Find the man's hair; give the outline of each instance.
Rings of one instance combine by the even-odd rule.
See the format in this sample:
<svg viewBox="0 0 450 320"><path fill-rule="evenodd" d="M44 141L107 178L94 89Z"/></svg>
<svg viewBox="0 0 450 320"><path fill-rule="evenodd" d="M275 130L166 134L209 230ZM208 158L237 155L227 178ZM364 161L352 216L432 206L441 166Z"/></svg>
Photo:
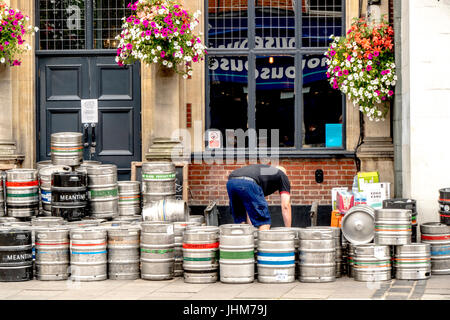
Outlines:
<svg viewBox="0 0 450 320"><path fill-rule="evenodd" d="M280 170L285 174L287 175L287 170L282 166L276 166L276 168Z"/></svg>

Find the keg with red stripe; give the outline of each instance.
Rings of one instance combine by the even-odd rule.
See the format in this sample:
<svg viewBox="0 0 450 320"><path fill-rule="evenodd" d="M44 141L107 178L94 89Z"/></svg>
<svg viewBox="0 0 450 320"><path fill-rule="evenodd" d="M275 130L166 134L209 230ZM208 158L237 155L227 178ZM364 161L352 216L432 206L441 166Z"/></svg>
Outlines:
<svg viewBox="0 0 450 320"><path fill-rule="evenodd" d="M174 230L174 247L175 251L174 270L174 277L183 276L183 267L183 251L182 253L183 236L187 226L200 226L202 223L195 221L181 221L177 222L173 222Z"/></svg>
<svg viewBox="0 0 450 320"><path fill-rule="evenodd" d="M428 222L420 225L421 233L421 242L424 243L430 244L431 248L431 274L450 274L450 226L442 223L436 222Z"/></svg>
<svg viewBox="0 0 450 320"><path fill-rule="evenodd" d="M60 132L51 134L51 159L53 165L61 165L78 166L83 160L83 152L82 133L76 132Z"/></svg>
<svg viewBox="0 0 450 320"><path fill-rule="evenodd" d="M51 199L52 177L52 173L59 172L71 172L71 166L53 165L49 165L40 169L38 172L40 191L40 199L43 212L41 212L41 215L46 216L51 216Z"/></svg>
<svg viewBox="0 0 450 320"><path fill-rule="evenodd" d="M440 222L446 224L446 225L450 225L450 188L444 188L439 190L439 206L440 208L439 212L440 218Z"/></svg>
<svg viewBox="0 0 450 320"><path fill-rule="evenodd" d="M211 226L188 226L183 237L183 258L184 280L187 283L215 283L218 279L219 257L219 227Z"/></svg>
<svg viewBox="0 0 450 320"><path fill-rule="evenodd" d="M415 243L399 246L395 246L395 250L394 263L393 263L395 278L401 280L424 280L430 278L431 272L431 266L430 245L425 243Z"/></svg>
<svg viewBox="0 0 450 320"><path fill-rule="evenodd" d="M29 218L38 214L39 206L39 193L38 174L36 169L13 169L7 171L6 188L6 193L7 215L12 217L23 218Z"/></svg>
<svg viewBox="0 0 450 320"><path fill-rule="evenodd" d="M141 210L140 181L118 181L118 188L119 198L118 202L119 216L141 215Z"/></svg>
<svg viewBox="0 0 450 320"><path fill-rule="evenodd" d="M35 230L35 242L36 258L35 262L36 266L36 278L39 280L67 280L69 276L69 247L70 243L69 236L69 227L58 226L60 227L44 228L39 228Z"/></svg>
<svg viewBox="0 0 450 320"><path fill-rule="evenodd" d="M356 281L372 282L383 281L391 280L391 258L390 247L385 245L367 244L364 244L355 246L353 260L353 276Z"/></svg>
<svg viewBox="0 0 450 320"><path fill-rule="evenodd" d="M144 221L141 225L141 242L140 246L141 250L141 278L149 280L163 280L172 279L174 275L174 239L173 224L166 221Z"/></svg>
<svg viewBox="0 0 450 320"><path fill-rule="evenodd" d="M92 281L107 280L107 232L104 228L98 227L86 227L84 228L74 228L70 230L70 253L71 275L71 279L77 281Z"/></svg>
<svg viewBox="0 0 450 320"><path fill-rule="evenodd" d="M375 244L384 245L402 245L411 243L412 223L412 214L411 210L399 209L375 209L375 231L374 240Z"/></svg>

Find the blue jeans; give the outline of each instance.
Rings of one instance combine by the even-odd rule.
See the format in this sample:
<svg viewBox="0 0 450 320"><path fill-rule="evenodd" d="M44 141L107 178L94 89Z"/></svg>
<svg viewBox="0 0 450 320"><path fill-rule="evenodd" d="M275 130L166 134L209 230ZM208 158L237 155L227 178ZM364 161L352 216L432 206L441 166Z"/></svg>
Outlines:
<svg viewBox="0 0 450 320"><path fill-rule="evenodd" d="M271 218L262 188L255 182L243 179L230 179L227 183L227 190L230 202L230 207L235 223L241 223L246 221L246 211L254 227L262 225L271 225Z"/></svg>

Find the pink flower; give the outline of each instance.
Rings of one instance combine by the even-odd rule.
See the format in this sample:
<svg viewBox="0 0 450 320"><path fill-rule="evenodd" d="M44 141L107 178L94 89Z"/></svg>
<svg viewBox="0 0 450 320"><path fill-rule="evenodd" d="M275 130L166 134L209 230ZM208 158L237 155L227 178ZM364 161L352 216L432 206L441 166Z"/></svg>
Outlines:
<svg viewBox="0 0 450 320"><path fill-rule="evenodd" d="M375 57L379 56L379 51L374 51L374 55Z"/></svg>
<svg viewBox="0 0 450 320"><path fill-rule="evenodd" d="M160 53L161 58L164 58L166 53L164 52L166 51L161 51L161 55Z"/></svg>
<svg viewBox="0 0 450 320"><path fill-rule="evenodd" d="M9 45L9 41L5 41L4 45L5 43L5 46L7 46Z"/></svg>
<svg viewBox="0 0 450 320"><path fill-rule="evenodd" d="M326 72L327 79L328 78L330 78L330 73Z"/></svg>
<svg viewBox="0 0 450 320"><path fill-rule="evenodd" d="M343 69L343 74L346 75L350 74L349 73L349 71L345 69L344 71Z"/></svg>
<svg viewBox="0 0 450 320"><path fill-rule="evenodd" d="M347 58L348 61L351 61L352 56L350 54Z"/></svg>
<svg viewBox="0 0 450 320"><path fill-rule="evenodd" d="M340 70L337 75L340 76L344 75L343 74L342 70L341 72Z"/></svg>
<svg viewBox="0 0 450 320"><path fill-rule="evenodd" d="M25 42L20 38L18 40L18 44L21 45Z"/></svg>
<svg viewBox="0 0 450 320"><path fill-rule="evenodd" d="M370 61L373 57L372 54L369 53L368 55L368 59L370 59Z"/></svg>
<svg viewBox="0 0 450 320"><path fill-rule="evenodd" d="M198 56L197 55L193 57L192 60L193 62L197 62L198 60Z"/></svg>
<svg viewBox="0 0 450 320"><path fill-rule="evenodd" d="M368 72L372 70L372 68L369 64L366 68L367 73Z"/></svg>
<svg viewBox="0 0 450 320"><path fill-rule="evenodd" d="M331 57L332 55L333 57L336 53L336 51L332 50L330 52Z"/></svg>
<svg viewBox="0 0 450 320"><path fill-rule="evenodd" d="M151 32L152 34L151 30L146 30L145 33L146 36L151 36Z"/></svg>
<svg viewBox="0 0 450 320"><path fill-rule="evenodd" d="M380 91L379 90L375 90L375 92L377 95L378 97L380 95Z"/></svg>
<svg viewBox="0 0 450 320"><path fill-rule="evenodd" d="M338 66L337 65L334 69L334 72L336 72L340 71L340 67Z"/></svg>
<svg viewBox="0 0 450 320"><path fill-rule="evenodd" d="M126 46L126 47L128 50L132 50L132 46L133 47L131 43L128 43Z"/></svg>
<svg viewBox="0 0 450 320"><path fill-rule="evenodd" d="M384 101L385 99L386 101L386 96L383 96L381 99Z"/></svg>
<svg viewBox="0 0 450 320"><path fill-rule="evenodd" d="M148 29L149 21L148 20L144 20L142 23L146 29L147 27Z"/></svg>
<svg viewBox="0 0 450 320"><path fill-rule="evenodd" d="M133 21L133 17L129 16L131 17L129 17L125 20L129 23L131 23Z"/></svg>
<svg viewBox="0 0 450 320"><path fill-rule="evenodd" d="M14 26L18 25L18 20L14 20L13 23Z"/></svg>
<svg viewBox="0 0 450 320"><path fill-rule="evenodd" d="M14 16L15 12L13 9L10 9L9 11L9 15L12 16Z"/></svg>
<svg viewBox="0 0 450 320"><path fill-rule="evenodd" d="M394 93L391 89L388 93L389 96L392 96Z"/></svg>
<svg viewBox="0 0 450 320"><path fill-rule="evenodd" d="M13 63L14 66L20 66L21 62L17 60L14 60Z"/></svg>
<svg viewBox="0 0 450 320"><path fill-rule="evenodd" d="M134 4L131 6L131 10L135 10L133 11L137 10L137 6L138 5Z"/></svg>
<svg viewBox="0 0 450 320"><path fill-rule="evenodd" d="M134 23L135 25L140 24L140 19L136 18L134 21Z"/></svg>

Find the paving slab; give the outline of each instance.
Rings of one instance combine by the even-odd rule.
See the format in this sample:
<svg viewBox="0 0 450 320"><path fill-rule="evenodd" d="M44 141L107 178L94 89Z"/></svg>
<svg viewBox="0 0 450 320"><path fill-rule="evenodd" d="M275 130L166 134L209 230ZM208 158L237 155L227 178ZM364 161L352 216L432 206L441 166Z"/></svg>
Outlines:
<svg viewBox="0 0 450 320"><path fill-rule="evenodd" d="M297 285L296 283L269 284L256 283L251 286L236 296L236 298L252 298L256 299L273 298L279 298L281 297Z"/></svg>

